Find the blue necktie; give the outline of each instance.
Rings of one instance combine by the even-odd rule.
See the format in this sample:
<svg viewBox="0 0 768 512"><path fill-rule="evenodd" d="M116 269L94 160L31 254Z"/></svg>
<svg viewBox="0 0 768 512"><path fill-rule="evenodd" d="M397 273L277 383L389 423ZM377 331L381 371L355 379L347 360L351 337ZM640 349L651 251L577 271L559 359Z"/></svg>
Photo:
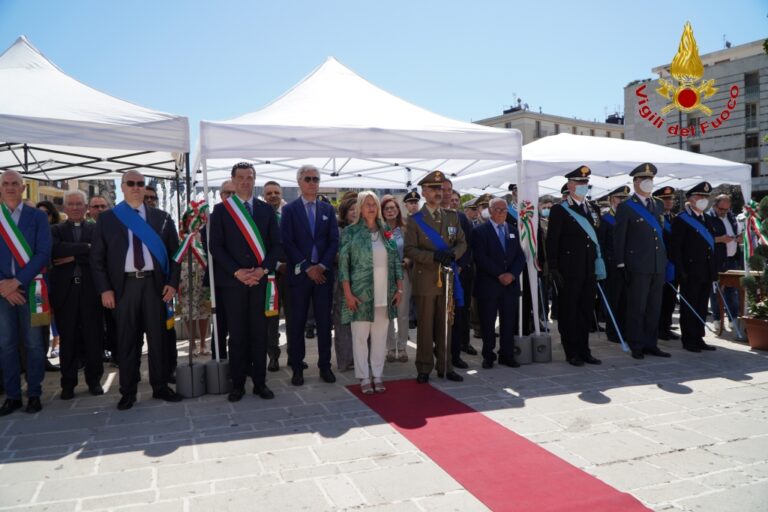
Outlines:
<svg viewBox="0 0 768 512"><path fill-rule="evenodd" d="M315 211L315 202L308 202L307 205L307 212L310 228L313 238L315 234L315 224L316 220ZM317 249L315 244L313 243L312 251L311 256L311 263L317 263L319 258Z"/></svg>
<svg viewBox="0 0 768 512"><path fill-rule="evenodd" d="M497 228L499 240L503 249L505 250L506 248L505 231L502 225L498 225Z"/></svg>
<svg viewBox="0 0 768 512"><path fill-rule="evenodd" d="M252 217L252 210L251 201L249 200L245 202L244 205L249 215Z"/></svg>

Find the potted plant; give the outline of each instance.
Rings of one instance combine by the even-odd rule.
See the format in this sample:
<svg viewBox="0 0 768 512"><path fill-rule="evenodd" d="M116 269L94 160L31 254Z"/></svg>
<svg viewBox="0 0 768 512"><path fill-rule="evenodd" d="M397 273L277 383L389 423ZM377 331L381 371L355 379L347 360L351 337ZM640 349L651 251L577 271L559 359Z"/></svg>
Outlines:
<svg viewBox="0 0 768 512"><path fill-rule="evenodd" d="M751 348L762 350L768 350L768 268L765 263L768 259L768 245L762 244L754 244L753 254L748 258L748 265L752 272L759 272L759 274L748 273L742 278L741 283L746 292L747 300L747 316L742 318L747 334L747 339ZM753 237L745 243L745 251L747 243L752 247L755 238L768 238L768 225L762 224L768 220L768 196L762 199L755 210L753 201L746 205L747 221L748 226L747 237Z"/></svg>

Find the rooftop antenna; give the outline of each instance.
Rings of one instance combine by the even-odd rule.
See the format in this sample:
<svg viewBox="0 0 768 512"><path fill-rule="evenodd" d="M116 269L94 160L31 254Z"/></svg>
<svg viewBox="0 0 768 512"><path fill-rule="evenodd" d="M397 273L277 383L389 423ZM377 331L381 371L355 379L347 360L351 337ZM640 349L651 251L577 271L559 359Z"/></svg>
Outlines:
<svg viewBox="0 0 768 512"><path fill-rule="evenodd" d="M731 48L732 45L730 41L727 40L727 35L723 33L723 37L724 47L727 49Z"/></svg>

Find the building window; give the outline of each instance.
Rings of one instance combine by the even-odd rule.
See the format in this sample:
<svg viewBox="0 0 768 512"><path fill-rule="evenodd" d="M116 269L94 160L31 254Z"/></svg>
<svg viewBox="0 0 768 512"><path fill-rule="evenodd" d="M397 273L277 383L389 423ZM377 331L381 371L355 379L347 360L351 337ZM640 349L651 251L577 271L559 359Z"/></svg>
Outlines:
<svg viewBox="0 0 768 512"><path fill-rule="evenodd" d="M758 134L747 134L745 137L745 160L754 160L759 158L759 149Z"/></svg>
<svg viewBox="0 0 768 512"><path fill-rule="evenodd" d="M540 121L536 121L535 128L535 136L536 138L540 138L542 136L541 133L541 123Z"/></svg>
<svg viewBox="0 0 768 512"><path fill-rule="evenodd" d="M700 153L700 144L690 144L689 142L688 146L688 150L691 152L696 153Z"/></svg>
<svg viewBox="0 0 768 512"><path fill-rule="evenodd" d="M594 129L590 129L590 136L595 136L595 131Z"/></svg>
<svg viewBox="0 0 768 512"><path fill-rule="evenodd" d="M757 104L755 103L745 103L745 127L747 130L754 129L758 129Z"/></svg>
<svg viewBox="0 0 768 512"><path fill-rule="evenodd" d="M560 133L560 125L556 123L554 126L554 134L556 135Z"/></svg>
<svg viewBox="0 0 768 512"><path fill-rule="evenodd" d="M512 127L512 123L510 122L505 122L504 127L507 129L511 129Z"/></svg>
<svg viewBox="0 0 768 512"><path fill-rule="evenodd" d="M755 178L760 176L760 163L758 162L754 162L750 164L751 168L751 177Z"/></svg>
<svg viewBox="0 0 768 512"><path fill-rule="evenodd" d="M754 97L759 95L759 74L755 71L756 72L744 73L744 96L748 98L749 97Z"/></svg>
<svg viewBox="0 0 768 512"><path fill-rule="evenodd" d="M699 119L693 115L689 114L687 118L688 128L697 128L699 125Z"/></svg>

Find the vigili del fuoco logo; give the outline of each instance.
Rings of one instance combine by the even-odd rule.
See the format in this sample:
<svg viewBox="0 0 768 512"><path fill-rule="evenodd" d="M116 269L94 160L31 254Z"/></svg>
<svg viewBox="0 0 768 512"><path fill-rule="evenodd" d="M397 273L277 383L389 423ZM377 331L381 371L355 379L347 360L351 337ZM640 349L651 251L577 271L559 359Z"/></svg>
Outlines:
<svg viewBox="0 0 768 512"><path fill-rule="evenodd" d="M668 103L661 109L661 113L654 112L648 101L647 84L643 84L635 90L639 108L638 112L641 117L658 129L662 129L665 123L664 116L676 109L683 113L699 112L708 118L714 113L704 102L718 92L713 79L703 80L704 66L700 57L690 22L686 22L677 52L671 63L670 73L674 80L659 78L659 86L654 91ZM728 100L725 108L712 120L701 120L697 123L692 123L685 128L679 124L671 124L666 128L670 135L687 137L705 134L709 130L719 128L729 117L736 106L740 88L735 84L730 87Z"/></svg>

